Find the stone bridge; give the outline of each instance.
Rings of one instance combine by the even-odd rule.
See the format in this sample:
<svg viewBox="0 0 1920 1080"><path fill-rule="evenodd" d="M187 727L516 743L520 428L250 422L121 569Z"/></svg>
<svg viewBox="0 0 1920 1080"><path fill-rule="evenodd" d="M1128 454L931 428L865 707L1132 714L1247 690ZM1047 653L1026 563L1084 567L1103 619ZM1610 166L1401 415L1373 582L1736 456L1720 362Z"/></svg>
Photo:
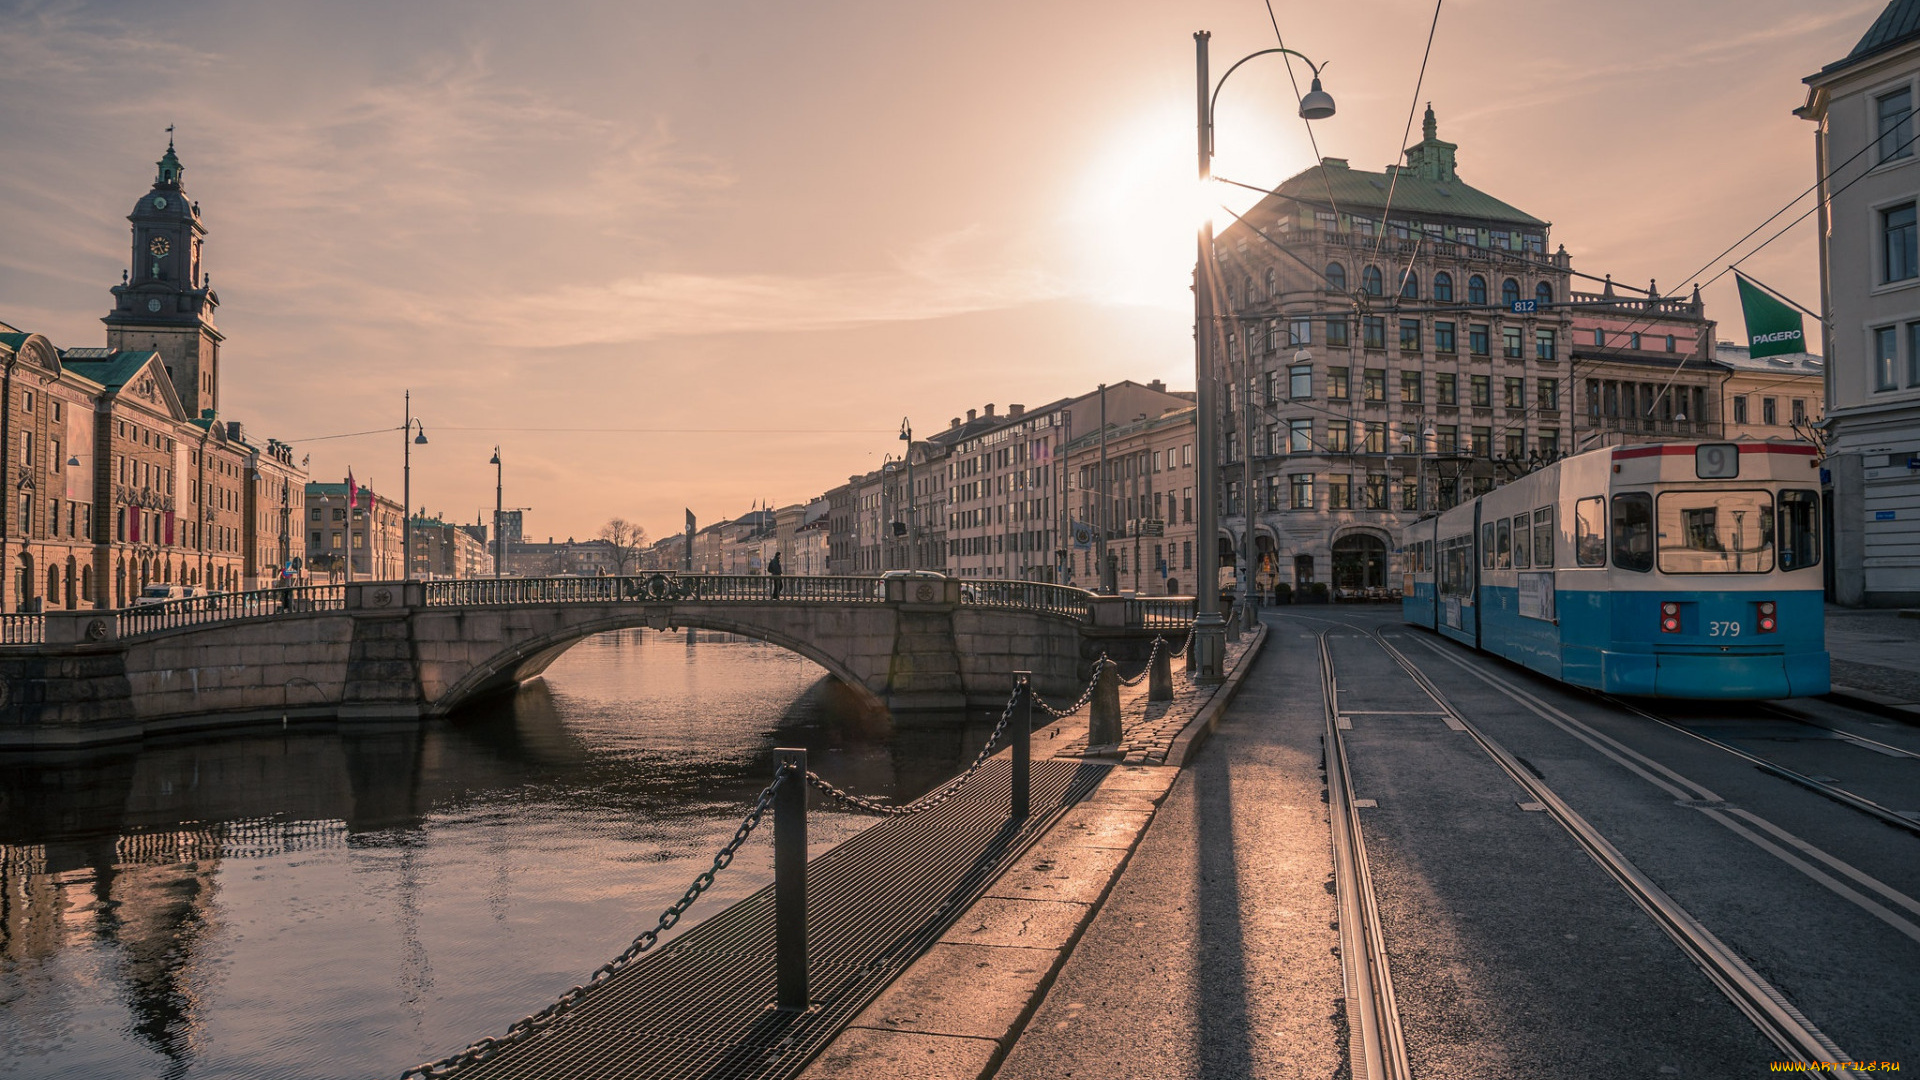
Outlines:
<svg viewBox="0 0 1920 1080"><path fill-rule="evenodd" d="M723 631L778 645L816 662L871 703L905 715L1004 703L1015 670L1031 670L1041 695L1069 699L1079 694L1093 658L1144 659L1155 636L1183 639L1192 616L1190 599L1101 597L1073 588L1025 582L965 582L936 575L878 578L785 577L778 598L769 577L653 574L628 577L360 583L225 595L132 609L60 611L0 619L0 746L81 746L160 732L264 719L326 717L348 720L405 720L444 715L474 699L538 676L570 646L593 633L637 627Z"/></svg>

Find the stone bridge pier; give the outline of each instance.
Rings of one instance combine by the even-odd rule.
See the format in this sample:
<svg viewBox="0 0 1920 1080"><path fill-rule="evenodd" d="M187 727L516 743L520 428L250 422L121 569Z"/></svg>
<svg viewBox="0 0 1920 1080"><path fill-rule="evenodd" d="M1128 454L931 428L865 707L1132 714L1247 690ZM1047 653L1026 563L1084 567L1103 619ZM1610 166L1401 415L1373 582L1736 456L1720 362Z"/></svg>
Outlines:
<svg viewBox="0 0 1920 1080"><path fill-rule="evenodd" d="M326 610L274 610L156 629L135 615L104 611L48 612L43 645L0 651L0 746L81 745L174 730L264 719L330 717L345 720L407 720L449 714L468 702L538 676L569 647L592 634L628 628L719 630L775 644L814 661L866 699L910 723L914 714L1004 705L1016 670L1031 670L1039 693L1060 701L1077 697L1097 655L1144 659L1156 633L1177 638L1185 629L1151 631L1128 626L1124 599L1086 596L1072 612L969 601L953 578L858 579L832 598L759 596L748 590L717 597L650 596L643 590L606 590L607 595L539 603L503 587L499 602L452 603L423 583L380 582L349 585Z"/></svg>

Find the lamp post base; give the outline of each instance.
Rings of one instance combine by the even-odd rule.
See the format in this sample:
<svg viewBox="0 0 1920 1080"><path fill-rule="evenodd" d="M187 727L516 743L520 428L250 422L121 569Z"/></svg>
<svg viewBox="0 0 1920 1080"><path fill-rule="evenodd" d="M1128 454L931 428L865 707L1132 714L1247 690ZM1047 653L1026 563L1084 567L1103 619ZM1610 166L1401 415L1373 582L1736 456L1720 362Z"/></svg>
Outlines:
<svg viewBox="0 0 1920 1080"><path fill-rule="evenodd" d="M1225 623L1216 611L1199 614L1195 620L1188 675L1192 682L1201 685L1216 685L1224 681Z"/></svg>

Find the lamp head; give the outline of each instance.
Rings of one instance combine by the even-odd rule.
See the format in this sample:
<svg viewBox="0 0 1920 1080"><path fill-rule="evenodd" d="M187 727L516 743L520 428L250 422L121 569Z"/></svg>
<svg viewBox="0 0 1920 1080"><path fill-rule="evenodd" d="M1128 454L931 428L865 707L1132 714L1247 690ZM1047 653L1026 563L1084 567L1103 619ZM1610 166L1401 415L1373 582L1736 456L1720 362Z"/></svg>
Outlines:
<svg viewBox="0 0 1920 1080"><path fill-rule="evenodd" d="M496 448L488 463L498 466L502 463L501 462L498 449Z"/></svg>
<svg viewBox="0 0 1920 1080"><path fill-rule="evenodd" d="M424 445L428 443L427 437L424 432L424 425L420 425L417 430L417 433L413 441L416 445Z"/></svg>
<svg viewBox="0 0 1920 1080"><path fill-rule="evenodd" d="M81 463L77 455L68 457L67 465L71 467L78 467Z"/></svg>
<svg viewBox="0 0 1920 1080"><path fill-rule="evenodd" d="M1320 78L1316 75L1312 82L1310 91L1299 102L1299 115L1308 121L1325 119L1334 116L1336 109L1334 99L1323 90Z"/></svg>

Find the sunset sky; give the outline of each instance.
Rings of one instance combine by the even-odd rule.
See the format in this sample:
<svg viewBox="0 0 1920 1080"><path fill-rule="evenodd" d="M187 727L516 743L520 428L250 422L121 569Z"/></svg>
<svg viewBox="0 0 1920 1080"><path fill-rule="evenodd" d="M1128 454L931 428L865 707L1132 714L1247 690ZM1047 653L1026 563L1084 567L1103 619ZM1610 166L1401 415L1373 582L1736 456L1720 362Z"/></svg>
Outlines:
<svg viewBox="0 0 1920 1080"><path fill-rule="evenodd" d="M672 533L689 505L703 522L814 496L896 452L901 417L926 434L986 402L1035 404L1125 378L1192 387L1190 276L1195 248L1193 31L1212 30L1215 73L1275 40L1262 2L660 3L641 0L187 3L0 3L0 319L68 347L104 344L103 316L129 254L126 215L150 182L170 124L209 231L206 264L222 300L223 412L258 434L300 440L392 426L388 435L298 442L317 480L354 475L399 498L402 392L409 387L431 442L414 454L416 506L467 522L493 505L492 445L503 446L507 506L528 506L529 535L587 538L615 514ZM1423 88L1467 182L1549 221L1579 270L1667 291L1813 182L1812 126L1790 115L1805 100L1802 78L1849 51L1884 2L1445 2ZM1324 5L1274 0L1287 44L1323 61L1339 115L1314 125L1322 152L1377 170L1398 156L1434 6L1397 0ZM1314 162L1282 63L1268 56L1239 71L1221 99L1216 174L1270 186ZM1812 218L1742 267L1812 308L1819 303ZM1706 292L1722 338L1742 337L1731 276ZM1258 196L1225 188L1213 198L1240 210Z"/></svg>

